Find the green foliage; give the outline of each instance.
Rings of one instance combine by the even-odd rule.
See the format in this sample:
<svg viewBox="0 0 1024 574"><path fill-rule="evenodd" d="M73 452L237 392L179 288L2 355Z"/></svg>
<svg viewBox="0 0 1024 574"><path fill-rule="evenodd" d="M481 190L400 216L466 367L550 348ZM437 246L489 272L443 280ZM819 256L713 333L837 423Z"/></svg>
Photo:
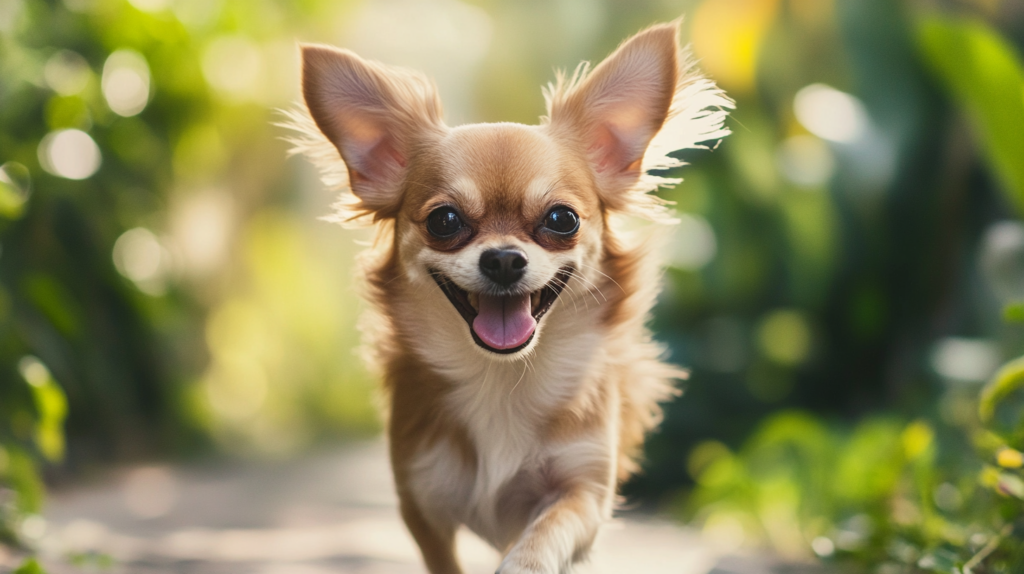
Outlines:
<svg viewBox="0 0 1024 574"><path fill-rule="evenodd" d="M65 393L44 365L36 357L25 356L19 364L23 387L28 387L34 409L19 411L10 420L11 426L7 428L0 427L0 542L24 547L27 543L20 535L20 526L23 521L42 512L45 489L39 473L44 462L57 463L63 459L65 447L64 428L67 406ZM38 564L30 559L17 572L43 572ZM7 395L17 397L9 388Z"/></svg>
<svg viewBox="0 0 1024 574"><path fill-rule="evenodd" d="M45 574L45 571L39 563L34 559L29 559L17 569L14 572L14 574Z"/></svg>
<svg viewBox="0 0 1024 574"><path fill-rule="evenodd" d="M1006 323L1024 323L1024 303L1018 303L1012 303L1005 306L1003 310L1003 318Z"/></svg>
<svg viewBox="0 0 1024 574"><path fill-rule="evenodd" d="M1013 392L1024 386L1024 356L1008 363L1001 368L989 384L985 386L980 396L979 411L982 420L987 423L992 421L997 405L1005 398Z"/></svg>
<svg viewBox="0 0 1024 574"><path fill-rule="evenodd" d="M740 451L734 454L723 447L708 461L706 445L693 450L690 465L698 485L686 503L688 514L711 526L730 520L742 526L748 540L763 540L791 558L805 558L815 553L826 560L851 561L873 568L883 567L892 572L924 571L957 574L973 572L1012 572L1008 562L1021 544L1019 533L1013 534L1013 523L1023 515L1020 503L1024 490L1018 471L994 467L997 462L1019 468L1022 462L1011 457L1008 445L1001 445L998 458L989 450L974 451L957 441L937 441L935 424L920 420L904 423L894 418L871 418L850 429L828 426L809 414L792 412L775 415L764 422ZM962 429L938 428L942 433Z"/></svg>
<svg viewBox="0 0 1024 574"><path fill-rule="evenodd" d="M828 561L852 562L875 572L931 572L948 574L1017 573L1024 562L1024 455L1020 451L1024 446L1024 360L1022 356L1003 365L976 395L949 388L940 402L946 414L908 421L898 416L870 416L857 424L827 423L811 413L789 412L774 415L763 421L735 454L718 443L704 444L691 451L689 468L697 485L684 504L687 515L701 520L711 531L726 520L742 526L747 538L767 542L785 555L800 558L816 555ZM971 117L985 153L1016 208L1024 210L1024 69L1009 44L985 23L929 17L918 28L918 45L933 71ZM1001 314L1009 325L1021 323L1020 303L1008 303ZM1017 348L1015 331L1005 330L1007 348Z"/></svg>
<svg viewBox="0 0 1024 574"><path fill-rule="evenodd" d="M1024 149L1024 66L1011 45L991 27L980 21L966 22L943 18L929 18L920 25L919 42L925 57L938 76L971 116L992 165L1004 184L1006 191L1020 213L1024 214Z"/></svg>
<svg viewBox="0 0 1024 574"><path fill-rule="evenodd" d="M11 487L16 497L13 509L7 517L9 527L17 522L23 515L41 512L44 496L44 488L37 469L37 461L26 451L14 445L9 445L4 448L5 467L0 475L3 483ZM7 528L12 533L14 528Z"/></svg>

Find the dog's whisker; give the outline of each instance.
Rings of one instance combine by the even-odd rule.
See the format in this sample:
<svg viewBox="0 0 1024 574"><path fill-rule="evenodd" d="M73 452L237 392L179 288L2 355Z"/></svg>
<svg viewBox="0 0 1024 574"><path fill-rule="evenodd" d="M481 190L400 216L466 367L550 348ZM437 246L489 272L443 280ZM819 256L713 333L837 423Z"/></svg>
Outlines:
<svg viewBox="0 0 1024 574"><path fill-rule="evenodd" d="M515 390L523 380L527 371L529 364L529 360L528 358L524 360L524 366L523 371L519 379L512 388L509 393L508 398L510 399L512 395Z"/></svg>
<svg viewBox="0 0 1024 574"><path fill-rule="evenodd" d="M568 291L570 295L569 300L572 301L574 308L574 312L578 315L579 311L576 302L578 296L573 288L569 286L567 282L557 278L552 279L557 285L561 286L564 290Z"/></svg>
<svg viewBox="0 0 1024 574"><path fill-rule="evenodd" d="M623 294L627 294L626 293L625 289L613 278L596 267L581 262L580 265L586 267L603 276L613 283Z"/></svg>
<svg viewBox="0 0 1024 574"><path fill-rule="evenodd" d="M588 312L590 311L589 306L589 300L584 296L579 293L579 290L574 287L567 284L566 288L570 293L574 302L578 299L584 304L584 310Z"/></svg>
<svg viewBox="0 0 1024 574"><path fill-rule="evenodd" d="M600 305L600 301L597 301L596 295L593 294L595 290L607 303L607 298L598 286L591 281L580 274L572 273L571 277L576 277L582 282L591 286L588 291L594 298L596 302Z"/></svg>
<svg viewBox="0 0 1024 574"><path fill-rule="evenodd" d="M590 291L595 292L601 296L605 301L609 301L607 297L603 292L599 285L594 282L588 278L581 274L574 274L573 276L577 278L584 283L589 286Z"/></svg>
<svg viewBox="0 0 1024 574"><path fill-rule="evenodd" d="M584 294L590 294L598 305L600 306L601 302L597 298L590 289L584 289ZM585 308L589 311L589 301L584 297L582 295L585 304ZM570 279L573 277L581 277L573 272L570 275ZM566 282L566 288L570 289L575 295L575 292L569 286L568 282ZM586 285L582 285L582 287L586 288Z"/></svg>

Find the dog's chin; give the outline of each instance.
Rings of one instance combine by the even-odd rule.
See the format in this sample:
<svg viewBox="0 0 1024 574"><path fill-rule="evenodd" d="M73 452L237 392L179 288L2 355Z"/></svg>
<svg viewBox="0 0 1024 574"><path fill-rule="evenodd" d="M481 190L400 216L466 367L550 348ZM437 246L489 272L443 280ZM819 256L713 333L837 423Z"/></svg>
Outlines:
<svg viewBox="0 0 1024 574"><path fill-rule="evenodd" d="M565 287L573 272L571 265L558 270L550 281L542 288L529 294L529 314L535 323L523 341L515 341L511 344L489 344L477 331L474 325L481 310L481 295L463 289L440 271L430 270L431 276L466 323L473 340L478 347L494 355L512 356L525 351L533 344L542 319L552 307ZM509 294L507 299L526 297L522 294ZM491 296L492 301L502 296Z"/></svg>

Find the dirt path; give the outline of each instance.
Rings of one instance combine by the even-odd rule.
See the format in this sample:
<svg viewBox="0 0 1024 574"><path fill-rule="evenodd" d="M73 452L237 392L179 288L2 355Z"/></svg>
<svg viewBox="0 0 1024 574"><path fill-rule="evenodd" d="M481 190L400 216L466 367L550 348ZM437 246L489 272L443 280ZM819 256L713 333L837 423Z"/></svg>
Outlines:
<svg viewBox="0 0 1024 574"><path fill-rule="evenodd" d="M56 493L50 501L39 540L47 566L53 574L74 573L97 570L71 566L62 557L83 552L88 563L91 550L112 557L116 565L98 570L112 573L149 574L161 573L200 574L408 574L424 572L416 549L398 517L382 441L351 445L282 465L234 465L215 468L143 467L125 470L103 483ZM770 571L752 562L730 566L724 550L702 541L700 534L665 521L627 515L604 528L591 563L576 570L583 574L639 573L650 574L756 574ZM458 545L468 574L491 574L498 562L498 555L478 539L463 532Z"/></svg>

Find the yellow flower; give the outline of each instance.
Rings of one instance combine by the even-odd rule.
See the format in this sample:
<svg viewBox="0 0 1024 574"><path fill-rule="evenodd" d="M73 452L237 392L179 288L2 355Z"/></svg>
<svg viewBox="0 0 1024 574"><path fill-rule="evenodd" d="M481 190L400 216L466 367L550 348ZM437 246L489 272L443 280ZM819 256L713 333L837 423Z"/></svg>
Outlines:
<svg viewBox="0 0 1024 574"><path fill-rule="evenodd" d="M1008 447L1004 447L998 451L996 458L998 465L1005 468L1021 468L1024 464L1024 453Z"/></svg>

